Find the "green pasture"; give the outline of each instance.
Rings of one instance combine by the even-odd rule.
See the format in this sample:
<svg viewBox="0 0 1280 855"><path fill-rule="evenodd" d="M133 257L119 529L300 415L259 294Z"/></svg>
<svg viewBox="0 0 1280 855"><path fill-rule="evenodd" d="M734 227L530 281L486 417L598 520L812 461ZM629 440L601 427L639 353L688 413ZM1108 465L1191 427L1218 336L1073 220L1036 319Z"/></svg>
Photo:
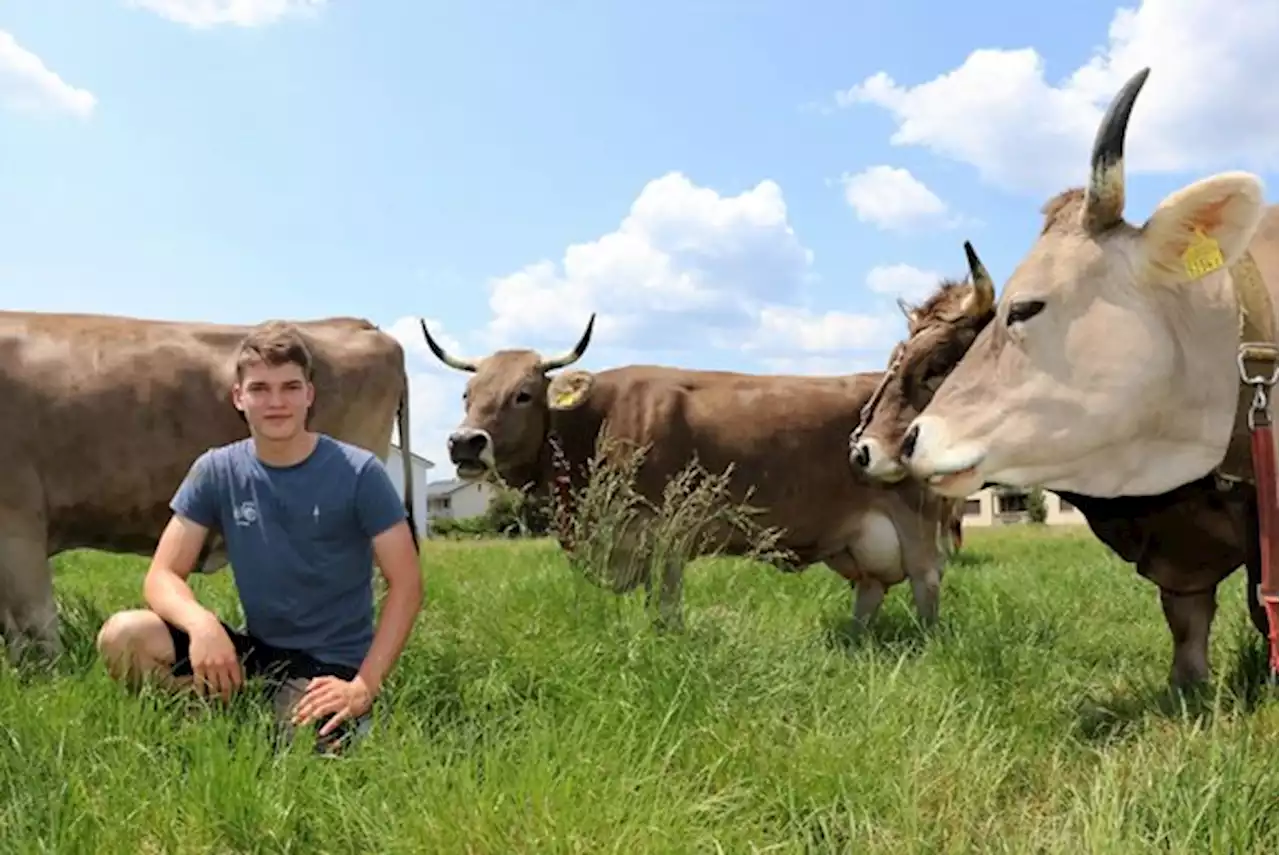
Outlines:
<svg viewBox="0 0 1280 855"><path fill-rule="evenodd" d="M941 624L929 635L916 628L908 585L894 588L869 635L851 634L848 585L822 566L791 576L745 560L711 559L693 563L686 576L684 633L654 632L638 595L620 598L595 588L568 564L552 540L432 542L423 546L426 610L380 702L376 729L351 755L337 761L314 757L301 745L273 752L267 713L244 698L227 709L119 690L93 657L93 636L109 611L139 604L144 560L86 552L55 561L67 654L50 674L0 669L0 852L21 853L772 853L1275 853L1277 845L1277 705L1264 683L1265 650L1246 617L1243 568L1221 589L1212 649L1216 683L1192 698L1165 693L1170 644L1154 588L1083 530L1020 526L968 532L944 579ZM194 580L198 595L237 620L229 572Z"/></svg>

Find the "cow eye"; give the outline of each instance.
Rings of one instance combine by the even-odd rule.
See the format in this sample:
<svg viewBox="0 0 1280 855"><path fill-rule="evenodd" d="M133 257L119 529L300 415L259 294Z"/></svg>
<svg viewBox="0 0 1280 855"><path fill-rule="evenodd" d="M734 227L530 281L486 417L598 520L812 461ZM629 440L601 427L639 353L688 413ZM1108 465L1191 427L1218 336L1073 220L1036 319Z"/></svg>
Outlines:
<svg viewBox="0 0 1280 855"><path fill-rule="evenodd" d="M1011 305L1007 315L1006 324L1010 326L1014 324L1027 321L1041 312L1045 306L1045 301L1032 299L1015 302Z"/></svg>
<svg viewBox="0 0 1280 855"><path fill-rule="evenodd" d="M515 398L515 403L522 406L529 404L532 400L532 395L527 391L519 391Z"/></svg>

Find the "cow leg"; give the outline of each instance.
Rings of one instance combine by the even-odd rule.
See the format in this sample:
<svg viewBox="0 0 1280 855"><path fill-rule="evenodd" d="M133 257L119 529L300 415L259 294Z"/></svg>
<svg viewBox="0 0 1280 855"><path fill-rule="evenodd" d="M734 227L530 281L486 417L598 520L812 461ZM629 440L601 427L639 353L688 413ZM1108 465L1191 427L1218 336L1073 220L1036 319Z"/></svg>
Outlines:
<svg viewBox="0 0 1280 855"><path fill-rule="evenodd" d="M1161 603L1173 643L1173 656L1170 677L1171 684L1176 687L1184 687L1207 681L1210 676L1208 655L1211 624L1216 610L1216 586L1207 590L1190 594L1182 594L1160 588Z"/></svg>
<svg viewBox="0 0 1280 855"><path fill-rule="evenodd" d="M939 596L946 555L938 538L928 536L927 530L921 528L916 537L907 537L902 544L902 570L910 581L915 607L920 624L927 629L937 624L939 613ZM942 531L941 525L934 531Z"/></svg>
<svg viewBox="0 0 1280 855"><path fill-rule="evenodd" d="M937 562L930 561L926 565L924 573L911 573L911 582L913 597L918 617L922 625L926 627L932 627L937 623L939 612L939 595L941 580L941 572Z"/></svg>
<svg viewBox="0 0 1280 855"><path fill-rule="evenodd" d="M880 608L886 594L887 587L883 581L862 571L854 557L847 553L830 556L825 563L847 580L854 593L853 618L855 631L863 631L868 627Z"/></svg>
<svg viewBox="0 0 1280 855"><path fill-rule="evenodd" d="M48 562L44 537L33 534L0 534L0 630L6 643L10 661L16 663L30 653L37 654L48 662L61 653L58 619L51 567Z"/></svg>
<svg viewBox="0 0 1280 855"><path fill-rule="evenodd" d="M878 612L886 594L886 586L878 580L871 577L864 576L856 582L851 583L855 591L855 599L853 611L854 628L859 631L865 630Z"/></svg>
<svg viewBox="0 0 1280 855"><path fill-rule="evenodd" d="M657 623L660 629L671 631L680 631L684 627L682 607L684 564L679 558L667 559L664 565L659 594L658 615Z"/></svg>

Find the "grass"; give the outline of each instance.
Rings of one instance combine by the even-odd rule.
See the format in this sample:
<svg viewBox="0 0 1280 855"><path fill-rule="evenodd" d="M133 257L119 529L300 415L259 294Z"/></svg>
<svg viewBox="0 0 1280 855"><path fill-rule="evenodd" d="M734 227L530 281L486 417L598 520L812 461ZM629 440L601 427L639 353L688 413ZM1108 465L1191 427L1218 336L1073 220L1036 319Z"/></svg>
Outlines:
<svg viewBox="0 0 1280 855"><path fill-rule="evenodd" d="M966 545L943 579L942 623L930 637L916 630L908 585L894 589L868 638L851 637L849 588L823 566L790 576L744 560L706 559L690 567L685 588L686 632L654 633L642 608L642 592L621 598L601 591L573 570L552 541L429 543L423 549L428 604L382 700L375 733L340 762L269 747L267 713L245 699L222 711L114 687L93 657L92 638L108 611L138 604L144 561L83 551L56 560L67 655L50 674L0 673L0 848L6 853L422 853L694 852L1017 853L1275 853L1277 844L1277 706L1261 680L1266 654L1245 616L1243 570L1222 587L1212 651L1216 684L1190 701L1165 694L1170 645L1154 589L1083 530L1019 528L966 532ZM229 572L194 580L198 596L238 620Z"/></svg>

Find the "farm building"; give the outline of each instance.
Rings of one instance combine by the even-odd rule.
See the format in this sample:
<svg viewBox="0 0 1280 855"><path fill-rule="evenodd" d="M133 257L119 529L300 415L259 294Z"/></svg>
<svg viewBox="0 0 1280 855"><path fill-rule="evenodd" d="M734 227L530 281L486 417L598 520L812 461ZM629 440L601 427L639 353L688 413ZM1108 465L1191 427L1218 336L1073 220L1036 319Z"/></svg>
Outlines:
<svg viewBox="0 0 1280 855"><path fill-rule="evenodd" d="M427 484L427 505L430 515L434 518L464 519L484 514L496 493L496 488L489 482L472 483L458 479L448 479Z"/></svg>
<svg viewBox="0 0 1280 855"><path fill-rule="evenodd" d="M435 466L433 462L411 451L415 517L419 538L429 537L430 528L428 516L428 472ZM404 494L404 481L402 473L401 449L393 442L390 447L390 452L385 465L392 481L403 500Z"/></svg>
<svg viewBox="0 0 1280 855"><path fill-rule="evenodd" d="M964 526L993 526L1029 522L1028 505L1029 495L1027 491L1010 488L988 487L969 496L965 501L963 521ZM1087 520L1081 512L1064 499L1047 490L1043 494L1046 510L1045 523L1049 525L1087 525Z"/></svg>

